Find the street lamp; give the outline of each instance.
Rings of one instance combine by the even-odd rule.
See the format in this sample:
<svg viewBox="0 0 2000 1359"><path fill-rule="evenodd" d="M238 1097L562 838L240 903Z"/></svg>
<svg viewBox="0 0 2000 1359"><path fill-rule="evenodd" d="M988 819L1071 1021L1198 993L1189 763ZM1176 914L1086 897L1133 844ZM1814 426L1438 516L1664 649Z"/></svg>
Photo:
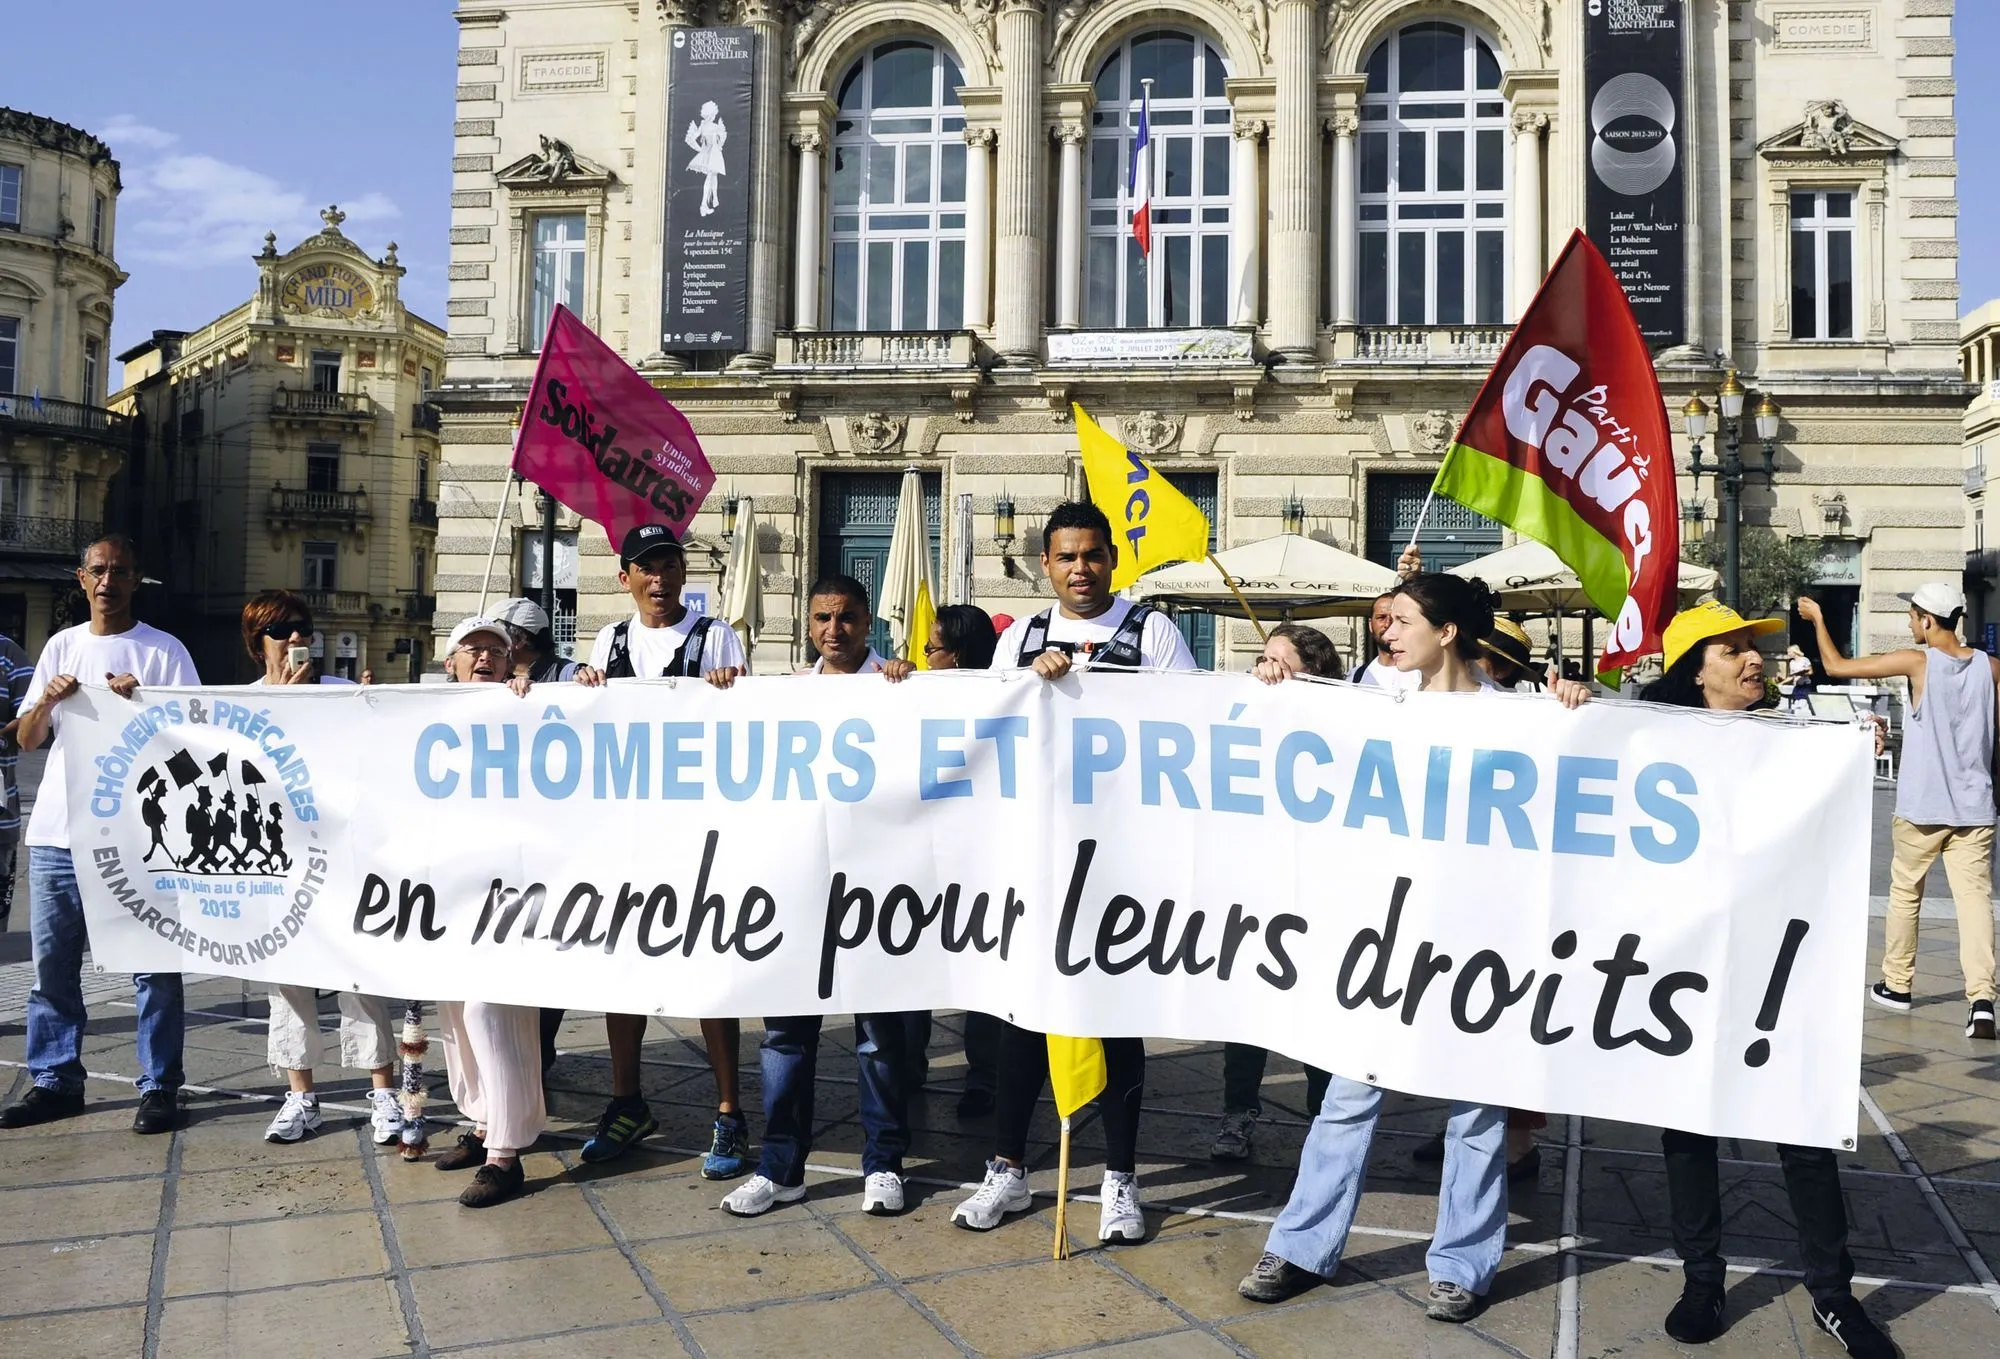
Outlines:
<svg viewBox="0 0 2000 1359"><path fill-rule="evenodd" d="M725 498L723 517L722 539L726 542L732 541L737 527L740 508L740 499L732 494Z"/></svg>
<svg viewBox="0 0 2000 1359"><path fill-rule="evenodd" d="M1306 508L1303 501L1294 493L1285 498L1281 510L1283 534L1297 536L1304 535Z"/></svg>
<svg viewBox="0 0 2000 1359"><path fill-rule="evenodd" d="M994 541L1001 549L1004 556L1013 545L1015 537L1015 506L1011 498L1004 494L995 502Z"/></svg>
<svg viewBox="0 0 2000 1359"><path fill-rule="evenodd" d="M1769 487L1775 474L1775 444L1780 422L1780 409L1767 394L1758 402L1753 415L1754 434L1761 444L1762 465L1746 465L1740 454L1747 394L1734 371L1728 372L1717 393L1720 420L1716 435L1722 446L1719 456L1704 459L1703 440L1708 432L1708 407L1696 396L1682 410L1691 446L1690 472L1697 480L1704 475L1713 476L1719 505L1722 542L1724 601L1733 608L1740 608L1741 532L1741 493L1747 480L1760 476Z"/></svg>

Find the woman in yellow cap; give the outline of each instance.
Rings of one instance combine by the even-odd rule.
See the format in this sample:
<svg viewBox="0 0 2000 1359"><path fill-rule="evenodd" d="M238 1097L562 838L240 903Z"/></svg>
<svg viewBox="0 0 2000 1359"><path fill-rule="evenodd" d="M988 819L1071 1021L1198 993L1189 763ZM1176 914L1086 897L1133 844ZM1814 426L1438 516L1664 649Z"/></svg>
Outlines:
<svg viewBox="0 0 2000 1359"><path fill-rule="evenodd" d="M1832 1150L1779 1144L1777 1150L1797 1228L1815 1326L1837 1339L1856 1359L1890 1359L1900 1353L1851 1293L1853 1262L1847 1247L1848 1226L1836 1158ZM1755 638L1785 629L1782 619L1746 619L1724 604L1712 600L1676 615L1663 634L1665 674L1640 693L1644 700L1720 712L1743 712L1768 709L1764 661ZM1722 1217L1716 1138L1667 1128L1662 1133L1672 1236L1684 1266L1684 1290L1663 1324L1669 1337L1683 1344L1704 1344L1722 1333L1726 1263L1720 1252Z"/></svg>

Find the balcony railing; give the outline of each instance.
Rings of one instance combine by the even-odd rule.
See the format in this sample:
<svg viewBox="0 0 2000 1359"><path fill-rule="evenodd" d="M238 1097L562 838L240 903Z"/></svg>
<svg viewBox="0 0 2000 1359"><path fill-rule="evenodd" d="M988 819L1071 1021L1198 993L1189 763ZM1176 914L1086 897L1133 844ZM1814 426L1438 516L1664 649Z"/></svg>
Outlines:
<svg viewBox="0 0 2000 1359"><path fill-rule="evenodd" d="M420 403L412 410L412 429L437 433L441 426L441 412L437 407L426 403Z"/></svg>
<svg viewBox="0 0 2000 1359"><path fill-rule="evenodd" d="M0 426L64 434L97 442L123 445L129 440L130 418L99 406L39 397L31 393L0 393Z"/></svg>
<svg viewBox="0 0 2000 1359"><path fill-rule="evenodd" d="M365 592L307 589L300 592L316 618L321 620L345 617L362 617L368 615L368 596Z"/></svg>
<svg viewBox="0 0 2000 1359"><path fill-rule="evenodd" d="M411 592L403 592L401 596L404 616L407 620L417 622L429 622L434 619L437 601L435 596Z"/></svg>
<svg viewBox="0 0 2000 1359"><path fill-rule="evenodd" d="M961 332L831 332L780 334L777 338L776 368L809 371L860 369L945 370L970 368L974 362L972 334Z"/></svg>
<svg viewBox="0 0 2000 1359"><path fill-rule="evenodd" d="M1496 359L1511 333L1511 326L1400 326L1396 327L1365 327L1354 330L1353 358L1358 361L1399 364L1490 364Z"/></svg>
<svg viewBox="0 0 2000 1359"><path fill-rule="evenodd" d="M371 519L365 489L343 490L300 489L276 485L270 490L267 517L277 523L321 523L338 522L352 526Z"/></svg>
<svg viewBox="0 0 2000 1359"><path fill-rule="evenodd" d="M66 558L73 562L79 559L84 549L100 535L101 526L93 522L18 515L0 515L0 555L30 555Z"/></svg>
<svg viewBox="0 0 2000 1359"><path fill-rule="evenodd" d="M412 524L435 528L438 523L438 506L436 501L426 498L412 498L409 503L409 519Z"/></svg>
<svg viewBox="0 0 2000 1359"><path fill-rule="evenodd" d="M305 417L327 419L368 419L374 416L373 402L365 394L295 390L279 387L273 397L273 414L279 416Z"/></svg>

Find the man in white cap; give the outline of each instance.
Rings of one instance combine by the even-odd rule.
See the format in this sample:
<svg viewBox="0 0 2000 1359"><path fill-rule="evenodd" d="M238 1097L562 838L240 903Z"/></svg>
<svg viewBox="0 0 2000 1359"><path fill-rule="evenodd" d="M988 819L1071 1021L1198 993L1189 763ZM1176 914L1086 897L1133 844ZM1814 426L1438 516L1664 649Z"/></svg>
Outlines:
<svg viewBox="0 0 2000 1359"><path fill-rule="evenodd" d="M1955 631L1966 600L1957 584L1932 581L1898 597L1909 604L1909 626L1916 648L1845 659L1828 631L1818 602L1802 597L1797 609L1816 630L1822 668L1832 680L1906 678L1911 688L1893 830L1893 860L1881 979L1869 992L1875 1003L1903 1012L1911 1008L1923 882L1933 862L1942 856L1958 915L1961 968L1968 1000L1967 1037L1994 1040L1996 986L1991 871L1996 816L1994 776L1996 730L2000 729L2000 660L1961 642Z"/></svg>

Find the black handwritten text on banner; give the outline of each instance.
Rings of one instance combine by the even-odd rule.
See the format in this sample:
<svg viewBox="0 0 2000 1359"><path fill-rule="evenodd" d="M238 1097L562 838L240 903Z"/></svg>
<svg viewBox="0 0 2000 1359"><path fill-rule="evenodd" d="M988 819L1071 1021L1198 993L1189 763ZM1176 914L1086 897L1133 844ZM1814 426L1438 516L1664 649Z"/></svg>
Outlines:
<svg viewBox="0 0 2000 1359"><path fill-rule="evenodd" d="M1572 713L1543 698L1412 694L1209 675L1079 676L1054 685L1020 674L749 680L724 693L690 681L539 687L523 700L498 687L151 690L133 704L89 688L66 711L74 851L97 961L121 970L185 969L375 993L705 1016L966 1007L1060 1032L1246 1041L1395 1089L1761 1139L1840 1146L1856 1121L1871 778L1863 735L1605 702Z"/></svg>

